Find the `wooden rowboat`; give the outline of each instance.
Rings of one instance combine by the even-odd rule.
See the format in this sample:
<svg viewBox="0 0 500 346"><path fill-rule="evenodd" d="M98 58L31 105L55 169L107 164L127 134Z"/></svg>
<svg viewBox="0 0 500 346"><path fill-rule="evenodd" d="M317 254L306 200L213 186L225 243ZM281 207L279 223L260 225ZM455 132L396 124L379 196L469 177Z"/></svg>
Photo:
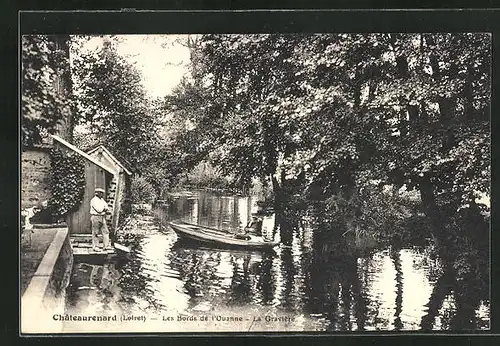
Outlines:
<svg viewBox="0 0 500 346"><path fill-rule="evenodd" d="M181 222L170 222L169 225L177 234L181 238L190 240L209 245L232 247L243 249L256 250L270 250L279 244L279 242L273 241L265 241L263 237L249 235L244 239L237 238L233 233L226 232L213 228L197 225Z"/></svg>

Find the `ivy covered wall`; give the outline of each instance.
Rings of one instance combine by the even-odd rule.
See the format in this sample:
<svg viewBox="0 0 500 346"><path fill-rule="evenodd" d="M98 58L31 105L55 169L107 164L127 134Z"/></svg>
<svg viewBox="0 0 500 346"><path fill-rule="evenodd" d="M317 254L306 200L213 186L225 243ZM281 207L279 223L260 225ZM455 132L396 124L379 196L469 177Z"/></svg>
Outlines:
<svg viewBox="0 0 500 346"><path fill-rule="evenodd" d="M49 203L50 210L55 219L63 219L68 213L76 210L80 205L83 199L86 185L85 178L85 167L83 158L79 154L69 150L62 150L58 144L50 151L51 169L50 185L52 194Z"/></svg>

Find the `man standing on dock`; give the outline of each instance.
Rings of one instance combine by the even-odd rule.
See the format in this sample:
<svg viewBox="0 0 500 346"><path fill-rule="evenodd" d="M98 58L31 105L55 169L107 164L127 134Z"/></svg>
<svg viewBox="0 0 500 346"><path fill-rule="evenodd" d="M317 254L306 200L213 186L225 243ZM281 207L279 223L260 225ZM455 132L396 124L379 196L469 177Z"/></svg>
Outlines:
<svg viewBox="0 0 500 346"><path fill-rule="evenodd" d="M108 206L106 202L103 197L105 191L101 188L95 188L95 196L91 200L90 204L90 208L92 231L92 243L93 251L100 251L99 246L98 232L101 231L103 236L103 246L104 250L112 249L109 245L109 231L106 222L105 216L108 209Z"/></svg>

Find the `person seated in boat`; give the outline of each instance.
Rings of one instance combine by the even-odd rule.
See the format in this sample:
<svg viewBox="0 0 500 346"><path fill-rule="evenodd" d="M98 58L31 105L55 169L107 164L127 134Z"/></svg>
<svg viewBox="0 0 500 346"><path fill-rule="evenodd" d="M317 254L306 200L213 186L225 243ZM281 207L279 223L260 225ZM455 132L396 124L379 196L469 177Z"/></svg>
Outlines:
<svg viewBox="0 0 500 346"><path fill-rule="evenodd" d="M246 228L239 228L241 227L234 229L234 235L233 233L234 238L239 239L247 240L251 238L249 236L247 233Z"/></svg>
<svg viewBox="0 0 500 346"><path fill-rule="evenodd" d="M262 225L263 219L255 215L252 215L251 219L248 223L246 227L244 229L246 234L250 233L251 234L258 236L262 236Z"/></svg>

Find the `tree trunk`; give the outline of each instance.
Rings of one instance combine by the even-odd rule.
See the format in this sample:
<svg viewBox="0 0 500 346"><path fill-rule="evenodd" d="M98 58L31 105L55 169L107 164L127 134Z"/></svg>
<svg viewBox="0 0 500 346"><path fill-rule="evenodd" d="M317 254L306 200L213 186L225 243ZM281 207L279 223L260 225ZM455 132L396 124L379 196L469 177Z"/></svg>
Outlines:
<svg viewBox="0 0 500 346"><path fill-rule="evenodd" d="M455 105L455 101L452 99L444 97L440 97L438 101L440 114L440 120L443 125L448 125L453 118Z"/></svg>
<svg viewBox="0 0 500 346"><path fill-rule="evenodd" d="M407 110L409 117L409 128L412 132L416 130L418 126L419 121L419 108L417 104L408 104L407 109Z"/></svg>
<svg viewBox="0 0 500 346"><path fill-rule="evenodd" d="M400 104L401 102L401 109L399 115L399 125L400 135L403 139L408 133L412 125L412 122L415 121L418 114L418 109L414 106L409 104L409 100L405 97L401 97ZM409 67L407 57L403 54L399 52L395 45L396 40L394 36L393 37L392 45L394 50L396 65L397 76L402 79L408 79L410 76Z"/></svg>
<svg viewBox="0 0 500 346"><path fill-rule="evenodd" d="M427 112L426 107L425 101L422 100L420 103L420 115L419 120L420 124L424 125L428 123L429 121L429 117Z"/></svg>
<svg viewBox="0 0 500 346"><path fill-rule="evenodd" d="M396 57L396 65L399 77L402 78L408 78L409 76L409 68L406 56L402 55L400 55Z"/></svg>
<svg viewBox="0 0 500 346"><path fill-rule="evenodd" d="M443 232L443 224L440 211L437 205L432 184L430 180L430 174L426 172L420 181L419 186L421 197L423 210L426 215L431 221L434 233L438 236L441 236Z"/></svg>
<svg viewBox="0 0 500 346"><path fill-rule="evenodd" d="M274 205L276 212L281 211L282 207L282 193L280 184L277 178L273 175L272 174L271 179L274 197Z"/></svg>
<svg viewBox="0 0 500 346"><path fill-rule="evenodd" d="M339 173L338 177L338 181L341 191L342 194L345 199L350 200L352 197L354 193L355 185L355 180L352 174L348 171L350 171L349 167L342 172Z"/></svg>
<svg viewBox="0 0 500 346"><path fill-rule="evenodd" d="M407 112L407 108L406 106L402 106L399 116L399 125L400 137L401 139L405 138L408 134L408 129Z"/></svg>
<svg viewBox="0 0 500 346"><path fill-rule="evenodd" d="M369 89L368 102L374 101L377 91L378 84L372 79L369 84ZM378 71L373 73L376 75L378 74Z"/></svg>
<svg viewBox="0 0 500 346"><path fill-rule="evenodd" d="M454 116L455 104L455 100L445 97L440 97L438 101L439 106L440 120L443 125L448 125L451 120ZM431 54L429 58L432 71L432 75L433 79L437 82L441 81L442 74L439 65L439 60L435 54ZM426 40L431 48L436 48L436 44L434 40L431 35L426 36Z"/></svg>
<svg viewBox="0 0 500 346"><path fill-rule="evenodd" d="M55 89L62 99L70 101L72 93L72 83L70 65L70 51L69 49L70 35L54 35L49 37L55 44L57 52L61 56L60 61L58 61L55 68L56 72L55 85ZM58 124L56 133L64 139L71 143L73 142L73 135L74 123L73 114L74 110L69 106L63 110L63 120Z"/></svg>
<svg viewBox="0 0 500 346"><path fill-rule="evenodd" d="M287 246L291 246L293 241L293 225L292 227L290 216L288 215L283 211L279 212L276 212L275 217L276 217L276 221L279 226L280 232L281 243Z"/></svg>
<svg viewBox="0 0 500 346"><path fill-rule="evenodd" d="M467 121L471 121L474 117L473 96L473 87L472 89L473 75L474 71L471 65L469 64L467 68L467 76L465 81L463 95L464 93L464 114Z"/></svg>
<svg viewBox="0 0 500 346"><path fill-rule="evenodd" d="M361 91L362 83L360 69L356 68L353 85L354 87L353 97L354 105L354 109L356 112L360 110L359 109L361 104Z"/></svg>

